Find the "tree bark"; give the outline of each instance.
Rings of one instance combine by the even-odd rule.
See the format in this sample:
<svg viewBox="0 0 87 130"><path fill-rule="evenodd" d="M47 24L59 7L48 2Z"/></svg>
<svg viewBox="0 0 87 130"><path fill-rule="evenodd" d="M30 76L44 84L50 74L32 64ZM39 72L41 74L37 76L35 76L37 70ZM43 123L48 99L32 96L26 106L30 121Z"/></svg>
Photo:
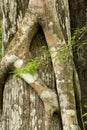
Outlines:
<svg viewBox="0 0 87 130"><path fill-rule="evenodd" d="M70 33L70 23L69 10L68 1L57 1L60 3L58 6L55 0L51 1L45 1L43 2L40 0L37 1L31 0L25 2L25 4L29 2L29 5L27 11L25 11L25 5L24 7L21 1L21 4L24 10L19 9L17 12L18 0L11 3L4 1L3 8L3 13L4 21L3 25L6 25L6 27L3 27L3 53L4 57L2 58L1 65L1 70L4 70L6 74L2 71L3 77L7 77L9 65L12 70L12 64L16 68L20 68L26 65L28 60L30 59L29 52L29 48L35 47L39 46L39 49L45 43L48 47L51 52L52 63L50 63L46 66L43 66L46 71L50 67L51 72L46 72L47 78L46 79L45 73L41 71L41 66L38 72L33 76L28 73L18 75L23 79L29 84L27 84L19 78L17 78L8 75L5 87L3 88L3 84L1 84L2 92L4 88L3 98L3 103L2 128L3 130L7 129L8 130L21 130L25 129L36 130L51 130L49 129L55 130L59 129L60 130L63 128L63 130L71 130L75 129L80 130L78 122L77 114L81 115L80 110L78 114L76 108L76 103L75 98L78 98L77 96L75 97L75 92L76 86L76 81L74 85L73 78L73 65L72 56L65 58L64 64L61 63L59 59L54 62L54 56L60 55L56 48L59 48L66 43L68 39L70 39L71 34ZM12 14L9 9L10 4L14 9L15 14L13 19L11 16ZM81 128L84 129L82 120L80 117ZM9 26L9 21L13 23L11 24L15 28ZM33 42L37 43L41 42L41 45L39 44L34 45ZM55 78L52 73L54 68ZM8 8L5 11L5 5ZM61 17L64 13L64 19ZM2 68L4 63L5 68L6 69ZM21 21L20 27L18 23ZM42 41L38 38L39 36L42 40ZM56 4L58 7L56 10ZM49 80L48 77L52 77ZM18 31L16 30L18 26ZM31 56L33 53L31 51ZM53 64L53 69L51 68ZM39 78L41 74L41 79ZM37 49L34 51L37 52ZM80 102L80 99L77 100ZM37 109L40 108L40 111ZM15 35L13 39L13 35ZM37 53L35 56L39 54ZM19 12L19 14L16 13ZM6 17L9 16L9 18ZM17 117L17 119L14 118ZM59 7L60 4L60 9Z"/></svg>

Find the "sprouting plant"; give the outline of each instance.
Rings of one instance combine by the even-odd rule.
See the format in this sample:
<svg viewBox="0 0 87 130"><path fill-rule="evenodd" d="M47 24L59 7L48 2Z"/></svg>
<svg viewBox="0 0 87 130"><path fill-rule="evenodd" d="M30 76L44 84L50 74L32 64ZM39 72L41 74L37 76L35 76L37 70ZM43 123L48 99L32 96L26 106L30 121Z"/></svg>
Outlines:
<svg viewBox="0 0 87 130"><path fill-rule="evenodd" d="M72 46L70 42L67 43L63 45L62 44L60 48L57 48L58 54L55 58L55 60L59 60L61 63L65 63L63 62L67 60L66 59L70 57L71 55Z"/></svg>
<svg viewBox="0 0 87 130"><path fill-rule="evenodd" d="M34 75L37 70L40 66L41 65L45 65L49 62L50 58L50 54L49 51L46 46L43 46L40 51L40 53L41 55L36 57L32 59L30 59L30 60L25 67L18 69L17 69L14 71L13 72L15 76L19 75L23 73L31 73L29 74Z"/></svg>
<svg viewBox="0 0 87 130"><path fill-rule="evenodd" d="M56 59L60 60L61 63L65 63L63 62L66 61L65 59L71 56L72 46L73 46L75 45L77 49L77 53L78 51L78 50L82 48L83 46L87 44L87 41L85 40L81 40L87 31L87 26L84 27L79 29L77 29L75 30L71 39L72 40L70 40L65 44L61 45L61 46L60 48L56 48L56 51L58 51L58 55L54 57L54 60L58 60ZM34 75L35 71L36 72L40 65L46 64L48 63L50 59L50 55L51 51L49 51L49 50L46 46L42 46L41 50L40 51L40 56L38 56L35 58L30 60L26 66L22 68L18 69L17 69L13 72L15 75L19 75L19 74L28 72L29 73L33 75ZM81 56L80 57L81 59Z"/></svg>

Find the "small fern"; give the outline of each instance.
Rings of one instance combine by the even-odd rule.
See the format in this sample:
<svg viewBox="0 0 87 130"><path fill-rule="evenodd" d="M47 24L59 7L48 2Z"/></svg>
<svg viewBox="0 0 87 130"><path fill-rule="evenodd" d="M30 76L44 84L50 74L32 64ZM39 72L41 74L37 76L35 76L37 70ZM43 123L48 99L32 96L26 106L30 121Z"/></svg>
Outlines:
<svg viewBox="0 0 87 130"><path fill-rule="evenodd" d="M84 125L87 126L87 113L86 111L83 115L83 117L85 121L84 120ZM84 106L84 107L86 110L87 112L87 105Z"/></svg>
<svg viewBox="0 0 87 130"><path fill-rule="evenodd" d="M15 76L20 75L23 73L31 73L29 74L34 75L37 70L40 66L41 65L46 65L50 59L50 54L46 46L43 46L40 51L41 55L30 60L25 67L17 69L16 70L12 72Z"/></svg>
<svg viewBox="0 0 87 130"><path fill-rule="evenodd" d="M31 73L29 74L34 75L37 69L40 65L41 64L38 60L34 59L33 59L29 62L28 63L25 67L17 69L13 72L15 76L20 75L23 73Z"/></svg>
<svg viewBox="0 0 87 130"><path fill-rule="evenodd" d="M66 44L62 45L61 46L60 48L56 48L56 51L58 51L58 54L55 58L54 56L54 60L60 60L61 63L65 63L63 62L67 60L65 59L68 58L71 56L72 46L75 46L73 45L77 46L77 51L85 45L87 44L86 42L87 42L86 40L82 42L83 41L79 42L87 31L87 26L86 26L80 29L76 29L74 32L72 37L70 41L69 40ZM20 75L22 73L29 73L33 75L34 75L37 70L38 69L40 65L47 64L49 62L50 58L50 53L51 53L47 47L45 46L43 46L40 51L40 56L37 57L29 61L27 65L25 67L18 69L17 69L13 72L15 76L16 75ZM79 55L80 59L80 60L84 58L80 56Z"/></svg>

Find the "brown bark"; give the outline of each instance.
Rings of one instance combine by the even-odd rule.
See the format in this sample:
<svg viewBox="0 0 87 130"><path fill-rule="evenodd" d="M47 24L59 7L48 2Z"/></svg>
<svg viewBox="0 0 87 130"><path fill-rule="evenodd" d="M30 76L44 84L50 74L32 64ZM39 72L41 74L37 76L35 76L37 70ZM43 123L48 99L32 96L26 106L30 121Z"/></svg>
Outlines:
<svg viewBox="0 0 87 130"><path fill-rule="evenodd" d="M63 64L58 60L54 61L54 57L60 54L57 50L57 48L59 49L62 45L66 44L66 40L68 38L70 37L70 24L69 21L67 26L67 21L69 20L69 16L68 11L69 13L68 5L68 1L62 1L61 6L62 4L64 5L65 15L65 22L64 22L66 29L66 34L69 34L65 39L63 32L62 33L63 28L61 28L62 24L60 24L60 18L57 14L55 6L56 6L56 1L54 0L53 1L49 0L42 2L44 1L38 0L39 1L30 0L29 5L29 6L23 19L14 38L13 39L10 43L5 52L5 56L2 60L2 64L4 62L8 64L13 61L13 65L17 68L19 68L25 65L30 58L28 54L29 48L32 41L38 30L39 26L41 26L45 35L46 41L50 50L51 50L51 56L54 70L55 74L56 82L57 95L56 93L56 92L48 88L39 77L37 72L34 76L33 76L29 74L23 74L19 76L26 81L36 92L40 98L43 102L44 106L44 117L45 119L43 128L46 130L50 130L51 119L56 111L57 112L59 113L59 109L57 96L58 96L59 100L59 101L62 123L63 130L71 130L75 129L80 130L78 123L76 107L75 96L73 82L73 64L72 57L65 58L64 64ZM22 122L21 125L19 121L18 125L7 125L11 127L7 129L12 129L12 126L15 130L19 129L23 129L22 126L24 126ZM37 129L38 126L35 125L35 120L33 121L31 125L32 125L31 129ZM16 113L20 121L21 117L18 115L19 111L15 111L17 112L12 112L13 114ZM16 107L17 109L18 107L22 110L22 106L21 108L19 103ZM16 61L11 58L12 57L17 57ZM61 127L60 122L57 128L59 126L61 130ZM21 116L23 115L23 111L21 111ZM4 126L7 126L3 124L3 129L5 129ZM6 114L6 110L4 110L4 114ZM35 114L33 118L31 114L32 119L35 118ZM14 94L13 93L13 98L15 98ZM34 115L34 111L36 112L35 108L33 112ZM8 122L9 119L6 118ZM5 92L4 96L7 93ZM15 124L15 120L13 123ZM54 127L55 129L55 125L54 123ZM21 64L20 62L21 59Z"/></svg>

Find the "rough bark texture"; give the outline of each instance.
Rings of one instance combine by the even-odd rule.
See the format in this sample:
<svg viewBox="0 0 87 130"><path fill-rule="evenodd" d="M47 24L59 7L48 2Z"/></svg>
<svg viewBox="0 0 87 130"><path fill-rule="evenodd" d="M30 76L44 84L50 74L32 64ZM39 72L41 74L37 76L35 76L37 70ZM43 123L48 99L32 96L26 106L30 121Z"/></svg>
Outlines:
<svg viewBox="0 0 87 130"><path fill-rule="evenodd" d="M36 52L35 56L38 55L37 50L37 46L39 48L47 42L48 47L51 51L51 55L52 63L50 63L46 66L42 66L47 72L42 72L41 67L40 68L39 72L36 72L37 76L36 75L32 76L28 73L20 75L19 76L26 81L30 85L28 85L20 79L12 77L7 78L7 82L4 89L3 100L3 106L2 125L2 129L12 130L24 130L22 129L38 130L40 127L40 130L61 130L63 127L63 130L71 130L75 129L78 130L83 129L82 121L80 116L81 125L79 127L77 114L81 115L80 110L78 114L76 107L76 103L75 97L80 103L80 98L75 94L76 84L79 87L73 79L73 65L72 56L65 58L64 63L61 63L59 59L54 62L54 56L60 55L58 54L60 53L56 50L66 43L67 40L71 38L70 29L70 23L69 12L68 1L59 1L51 0L43 1L39 0L35 1L36 0L30 0L29 5L27 12L23 14L25 12L25 8L21 11L17 11L17 7L19 7L18 1L4 1L3 8L4 12L3 17L4 17L3 21L3 25L6 25L5 27L3 26L3 48L3 52L4 56L1 62L1 67L3 70L3 64L6 64L6 69L11 62L16 68L20 67L25 66L30 58L29 53L29 48L36 47L35 52ZM14 11L12 13L9 9L10 4ZM15 12L14 19L10 16ZM59 5L56 12L56 5ZM28 0L24 3L28 5ZM21 7L26 7L21 2L22 6ZM54 69L55 78L54 79L53 70ZM40 106L40 111L38 111L38 106ZM16 33L15 37L11 36ZM19 27L20 20L22 22ZM46 70L50 67L50 71ZM8 23L10 22L11 28ZM64 20L62 17L64 14ZM13 37L13 40L9 39ZM33 53L31 50L31 56ZM6 5L6 10L4 9ZM18 31L16 31L18 26ZM53 69L51 68L53 64ZM41 27L43 30L42 32ZM41 74L41 79L40 77ZM55 88L56 85L56 90ZM59 100L59 105L58 103ZM62 126L61 124L62 121ZM60 110L59 109L60 106Z"/></svg>
<svg viewBox="0 0 87 130"><path fill-rule="evenodd" d="M3 110L4 110L3 113L2 125L1 129L6 130L13 130L11 129L18 130L24 130L22 129L31 130L43 130L45 126L45 122L44 107L42 102L38 96L33 89L22 80L14 77L12 76L11 76L7 79L4 91ZM3 8L5 11L3 15L4 19L3 26L3 54L5 53L5 49L14 36L17 29L25 13L25 11L26 7L27 9L28 1L24 2L20 1L3 1ZM42 78L49 88L51 88L55 90L55 80L53 71L52 67L52 63L50 63L46 66L40 67L39 74ZM46 45L45 37L44 36L41 28L40 28L32 42L31 47L31 52L32 56L36 56L40 54L38 54L38 49L45 44ZM52 118L51 122L50 123L50 130L54 130L61 129L61 121L59 116L55 113ZM14 21L11 21L11 16L13 19L13 13L10 13L13 11L14 13ZM16 7L14 8L9 10L9 8L13 8L11 7ZM25 9L23 10L22 10L24 6ZM12 32L11 30L16 30ZM15 118L15 116L17 116L16 119ZM18 117L18 120L15 120L17 119ZM8 9L7 7L8 4ZM12 2L12 6L11 4ZM9 22L10 20L10 24Z"/></svg>
<svg viewBox="0 0 87 130"><path fill-rule="evenodd" d="M11 1L11 0L10 1L6 0L7 1L3 0L2 4L3 12L3 39L2 37L4 46L3 48L4 50L2 51L5 51L6 45L8 45L14 36L20 23L22 21L22 17L23 18L29 2L29 0L25 0L25 2L21 0L19 1L20 0L15 0Z"/></svg>

